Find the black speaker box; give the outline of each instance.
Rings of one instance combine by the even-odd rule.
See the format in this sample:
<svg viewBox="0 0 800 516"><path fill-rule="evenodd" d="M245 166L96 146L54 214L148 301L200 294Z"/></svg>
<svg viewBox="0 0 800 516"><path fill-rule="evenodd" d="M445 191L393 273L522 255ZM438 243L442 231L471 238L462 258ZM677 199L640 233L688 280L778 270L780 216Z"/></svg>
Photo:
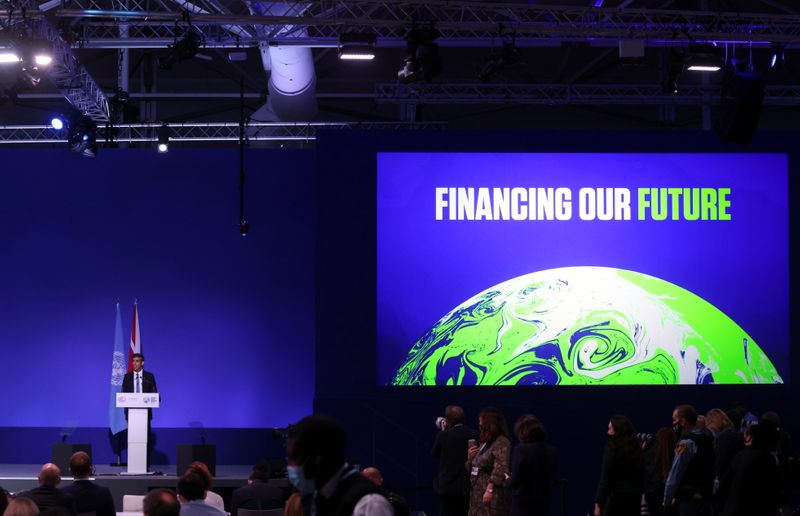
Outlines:
<svg viewBox="0 0 800 516"><path fill-rule="evenodd" d="M764 77L758 74L743 72L737 72L731 76L726 78L723 84L718 131L720 137L723 143L737 143L743 145L747 144L755 132L758 126L765 90L765 82Z"/></svg>
<svg viewBox="0 0 800 516"><path fill-rule="evenodd" d="M72 476L69 472L69 464L71 455L79 451L87 452L91 459L92 453L92 444L74 444L58 443L51 446L51 462L59 467L62 476Z"/></svg>
<svg viewBox="0 0 800 516"><path fill-rule="evenodd" d="M177 447L177 476L182 476L185 472L191 462L198 461L205 463L211 472L212 476L216 476L216 445L199 445L179 444Z"/></svg>

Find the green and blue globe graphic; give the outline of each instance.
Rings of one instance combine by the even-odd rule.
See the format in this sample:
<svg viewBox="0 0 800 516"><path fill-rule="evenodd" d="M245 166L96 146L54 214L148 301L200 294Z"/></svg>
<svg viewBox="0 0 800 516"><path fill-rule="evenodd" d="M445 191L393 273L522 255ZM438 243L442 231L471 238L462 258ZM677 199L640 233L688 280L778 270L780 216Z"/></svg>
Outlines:
<svg viewBox="0 0 800 516"><path fill-rule="evenodd" d="M731 384L782 383L782 379L769 359L749 334L727 315L699 296L668 281L637 272L615 268L582 266L543 270L511 279L481 292L454 308L430 328L413 346L390 382L394 385L559 385Z"/></svg>

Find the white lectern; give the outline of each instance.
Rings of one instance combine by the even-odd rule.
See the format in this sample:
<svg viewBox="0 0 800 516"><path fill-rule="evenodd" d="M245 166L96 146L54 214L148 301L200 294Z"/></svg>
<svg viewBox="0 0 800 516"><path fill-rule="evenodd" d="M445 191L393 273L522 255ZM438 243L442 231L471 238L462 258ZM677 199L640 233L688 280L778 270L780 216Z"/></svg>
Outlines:
<svg viewBox="0 0 800 516"><path fill-rule="evenodd" d="M128 466L126 474L131 475L142 475L147 474L148 422L148 409L159 408L160 398L159 393L131 393L121 392L116 394L116 408L128 408Z"/></svg>

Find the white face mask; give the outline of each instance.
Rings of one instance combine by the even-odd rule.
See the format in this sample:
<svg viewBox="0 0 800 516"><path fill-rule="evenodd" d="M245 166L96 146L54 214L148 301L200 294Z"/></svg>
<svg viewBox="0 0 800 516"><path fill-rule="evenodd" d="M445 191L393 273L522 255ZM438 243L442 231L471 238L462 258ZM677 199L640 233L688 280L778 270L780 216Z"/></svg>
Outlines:
<svg viewBox="0 0 800 516"><path fill-rule="evenodd" d="M302 466L287 466L287 475L290 482L298 491L303 496L314 493L315 488L314 478L306 478Z"/></svg>

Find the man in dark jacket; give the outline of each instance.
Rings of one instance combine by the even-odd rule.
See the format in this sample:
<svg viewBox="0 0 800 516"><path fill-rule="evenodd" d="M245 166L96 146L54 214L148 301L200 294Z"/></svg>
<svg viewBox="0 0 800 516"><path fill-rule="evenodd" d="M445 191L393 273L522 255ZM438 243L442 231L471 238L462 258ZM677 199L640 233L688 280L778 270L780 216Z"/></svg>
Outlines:
<svg viewBox="0 0 800 516"><path fill-rule="evenodd" d="M93 512L98 516L116 516L115 505L110 490L106 487L98 485L88 480L92 472L92 465L90 457L87 453L80 451L71 456L69 467L74 479L72 483L60 489L73 497L78 513L86 513Z"/></svg>
<svg viewBox="0 0 800 516"><path fill-rule="evenodd" d="M255 466L252 471L248 480L248 484L235 490L232 495L230 516L237 516L238 509L264 510L284 508L283 492L279 487L268 483L270 474L269 467L264 463Z"/></svg>
<svg viewBox="0 0 800 516"><path fill-rule="evenodd" d="M49 463L43 465L38 476L40 486L25 492L17 494L17 497L23 497L31 499L37 506L41 512L48 510L56 510L63 509L73 516L77 514L75 503L72 497L68 494L56 488L61 481L60 470L55 464Z"/></svg>
<svg viewBox="0 0 800 516"><path fill-rule="evenodd" d="M465 465L467 458L468 443L470 439L477 439L477 432L465 425L465 412L460 406L451 405L446 407L444 419L441 431L437 436L432 451L432 457L440 461L439 470L434 482L434 490L439 495L440 503L440 515L445 516L463 516L468 513L469 505L469 477Z"/></svg>
<svg viewBox="0 0 800 516"><path fill-rule="evenodd" d="M673 509L681 516L711 514L711 498L714 481L715 455L711 439L696 427L697 413L691 405L679 405L674 409L672 417L674 429L680 433L673 462L665 487L664 507L668 510Z"/></svg>

